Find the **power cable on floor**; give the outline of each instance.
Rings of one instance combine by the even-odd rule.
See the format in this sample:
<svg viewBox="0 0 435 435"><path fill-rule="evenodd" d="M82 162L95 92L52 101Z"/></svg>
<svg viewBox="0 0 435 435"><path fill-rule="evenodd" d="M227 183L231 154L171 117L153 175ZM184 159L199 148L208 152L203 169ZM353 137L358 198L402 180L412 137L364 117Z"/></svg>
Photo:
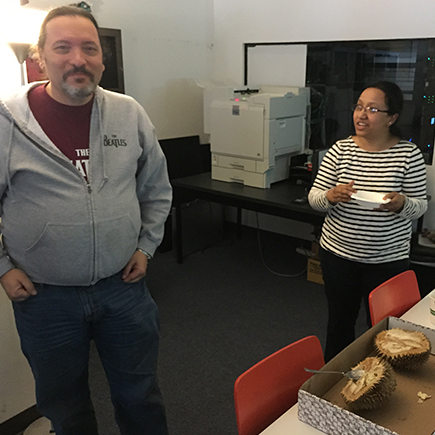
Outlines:
<svg viewBox="0 0 435 435"><path fill-rule="evenodd" d="M256 211L255 216L256 214L257 234L257 238L259 247L260 255L262 263L267 270L273 274L278 276L291 278L295 278L300 276L306 273L307 269L307 264L302 271L296 274L283 274L275 271L270 268L266 263L264 259L262 246L261 243L260 231L258 214ZM309 257L306 253L305 249L304 248L305 255L307 259L307 263ZM301 247L303 248L302 241L301 243Z"/></svg>

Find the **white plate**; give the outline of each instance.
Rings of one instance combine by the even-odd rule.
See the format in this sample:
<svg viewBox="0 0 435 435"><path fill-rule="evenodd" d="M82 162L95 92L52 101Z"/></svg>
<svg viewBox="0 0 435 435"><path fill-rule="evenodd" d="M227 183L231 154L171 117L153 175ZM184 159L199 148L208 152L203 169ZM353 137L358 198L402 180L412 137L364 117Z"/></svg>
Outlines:
<svg viewBox="0 0 435 435"><path fill-rule="evenodd" d="M369 209L375 209L380 207L380 205L385 204L391 201L391 199L384 200L383 197L387 194L383 193L364 191L359 191L351 195L351 198L357 202L361 207Z"/></svg>

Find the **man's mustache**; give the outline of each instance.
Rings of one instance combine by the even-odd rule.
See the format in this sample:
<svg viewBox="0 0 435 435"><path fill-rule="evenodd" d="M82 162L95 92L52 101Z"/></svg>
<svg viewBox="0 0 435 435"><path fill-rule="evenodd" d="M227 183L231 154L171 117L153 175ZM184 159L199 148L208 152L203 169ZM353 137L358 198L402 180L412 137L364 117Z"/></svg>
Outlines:
<svg viewBox="0 0 435 435"><path fill-rule="evenodd" d="M94 75L90 72L84 67L74 67L63 75L63 80L65 80L70 76L76 73L81 73L88 76L89 77L90 77L92 81L94 79Z"/></svg>

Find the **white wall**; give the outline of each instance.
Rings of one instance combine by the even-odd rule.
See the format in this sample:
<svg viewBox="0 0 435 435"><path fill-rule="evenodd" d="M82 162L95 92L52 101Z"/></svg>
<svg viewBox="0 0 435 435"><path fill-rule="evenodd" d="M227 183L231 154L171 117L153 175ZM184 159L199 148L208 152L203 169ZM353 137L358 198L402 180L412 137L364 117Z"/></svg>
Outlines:
<svg viewBox="0 0 435 435"><path fill-rule="evenodd" d="M36 403L34 392L34 383L30 368L20 349L18 334L16 330L10 301L7 297L2 287L0 285L0 394L0 424L32 406Z"/></svg>
<svg viewBox="0 0 435 435"><path fill-rule="evenodd" d="M215 80L225 80L243 84L243 44L258 42L293 42L334 40L410 38L435 37L435 2L424 0L367 0L363 2L344 0L307 0L303 1L291 0L270 0L266 2L262 0L215 0L215 30L213 76ZM435 230L435 165L427 166L428 178L428 192L433 198L425 218L425 226Z"/></svg>
<svg viewBox="0 0 435 435"><path fill-rule="evenodd" d="M102 27L121 28L122 32L126 93L133 96L144 106L156 127L159 139L200 134L203 137L202 95L200 89L195 85L195 80L211 76L211 50L213 31L213 0L186 0L179 2L171 0L153 0L142 3L132 0L114 1L105 1L97 17Z"/></svg>

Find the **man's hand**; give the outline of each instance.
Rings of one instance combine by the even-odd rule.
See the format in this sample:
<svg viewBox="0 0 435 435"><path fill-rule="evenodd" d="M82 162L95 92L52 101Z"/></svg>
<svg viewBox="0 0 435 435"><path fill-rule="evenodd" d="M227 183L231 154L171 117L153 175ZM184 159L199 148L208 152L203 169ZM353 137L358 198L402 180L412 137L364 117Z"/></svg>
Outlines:
<svg viewBox="0 0 435 435"><path fill-rule="evenodd" d="M384 201L386 199L391 199L391 201L385 204L382 204L378 209L391 211L397 213L398 213L403 209L405 201L405 196L397 192L392 192L387 194L383 197Z"/></svg>
<svg viewBox="0 0 435 435"><path fill-rule="evenodd" d="M350 202L352 194L358 192L353 187L356 182L352 181L347 184L341 184L331 189L326 193L326 197L331 204L335 204L341 202Z"/></svg>
<svg viewBox="0 0 435 435"><path fill-rule="evenodd" d="M148 258L144 254L139 251L135 251L135 252L128 262L126 266L124 267L122 275L122 279L126 282L137 282L146 275L147 266L148 262Z"/></svg>
<svg viewBox="0 0 435 435"><path fill-rule="evenodd" d="M25 300L29 297L37 294L36 290L33 284L26 274L22 270L15 268L9 271L0 277L0 283L3 287L6 293L10 300L16 302L20 302Z"/></svg>

